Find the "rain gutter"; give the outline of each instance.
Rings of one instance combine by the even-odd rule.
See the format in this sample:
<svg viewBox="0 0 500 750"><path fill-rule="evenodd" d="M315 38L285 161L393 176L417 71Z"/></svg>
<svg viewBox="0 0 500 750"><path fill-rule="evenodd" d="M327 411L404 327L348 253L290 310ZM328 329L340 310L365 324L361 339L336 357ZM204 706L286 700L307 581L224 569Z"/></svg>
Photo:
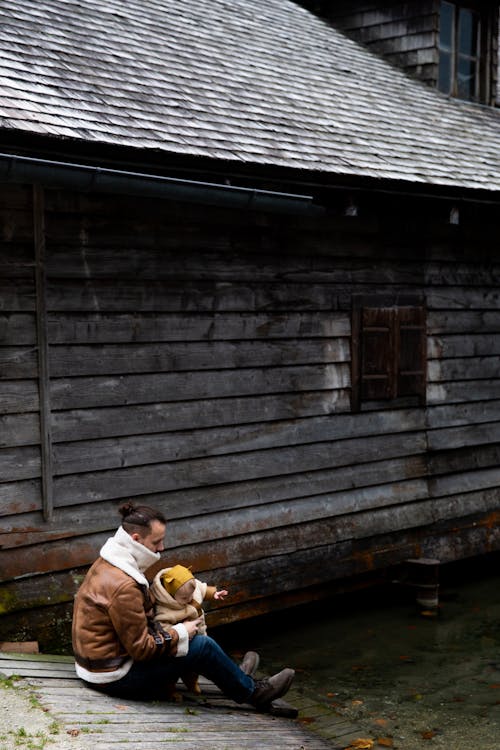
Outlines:
<svg viewBox="0 0 500 750"><path fill-rule="evenodd" d="M313 215L324 213L324 208L313 203L313 196L264 190L253 188L175 178L143 173L132 172L64 162L0 153L0 181L18 183L34 183L49 187L66 188L86 192L92 191L162 198L178 201L238 209L289 214L306 214Z"/></svg>

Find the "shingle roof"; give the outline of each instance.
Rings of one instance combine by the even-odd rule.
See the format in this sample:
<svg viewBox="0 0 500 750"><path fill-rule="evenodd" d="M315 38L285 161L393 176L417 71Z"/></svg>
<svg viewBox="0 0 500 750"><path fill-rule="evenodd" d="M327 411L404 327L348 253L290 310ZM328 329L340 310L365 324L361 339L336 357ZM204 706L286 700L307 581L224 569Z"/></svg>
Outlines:
<svg viewBox="0 0 500 750"><path fill-rule="evenodd" d="M35 0L0 0L0 128L38 134L247 163L262 164L333 173L493 190L500 189L500 111L448 98L407 76L289 0Z"/></svg>

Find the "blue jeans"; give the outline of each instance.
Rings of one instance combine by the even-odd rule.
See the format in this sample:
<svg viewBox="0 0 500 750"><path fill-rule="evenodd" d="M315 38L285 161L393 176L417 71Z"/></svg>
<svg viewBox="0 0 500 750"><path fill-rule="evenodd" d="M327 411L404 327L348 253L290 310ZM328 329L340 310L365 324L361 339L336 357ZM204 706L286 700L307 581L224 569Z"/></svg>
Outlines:
<svg viewBox="0 0 500 750"><path fill-rule="evenodd" d="M174 682L185 673L194 672L203 675L219 687L224 694L238 703L249 702L255 687L253 679L242 671L211 637L197 634L190 642L188 655L181 657L164 657L142 662L134 662L127 675L116 681L100 685L86 682L89 687L117 697L145 700L161 699L165 697L165 684Z"/></svg>

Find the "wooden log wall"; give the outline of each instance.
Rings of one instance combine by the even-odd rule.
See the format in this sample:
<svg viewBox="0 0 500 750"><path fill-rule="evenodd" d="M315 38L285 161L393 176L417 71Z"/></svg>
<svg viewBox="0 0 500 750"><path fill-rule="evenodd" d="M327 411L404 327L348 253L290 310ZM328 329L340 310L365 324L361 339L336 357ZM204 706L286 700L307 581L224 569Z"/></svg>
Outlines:
<svg viewBox="0 0 500 750"><path fill-rule="evenodd" d="M228 586L232 597L212 615L212 622L222 622L304 600L329 589L333 580L379 569L420 553L447 561L500 548L499 506L500 406L500 327L497 222L494 208L462 210L460 226L449 225L447 203L367 197L357 218L333 214L320 221L188 206L156 200L47 191L44 197L45 311L49 379L45 412L50 415L51 514L47 514L41 436L40 363L37 354L37 304L32 187L2 187L0 334L0 503L0 611L6 613L71 599L82 575L118 522L117 506L127 497L160 507L169 519L166 560L191 564L201 577ZM366 292L383 295L424 294L427 302L428 370L427 409L403 403L351 413L351 296Z"/></svg>

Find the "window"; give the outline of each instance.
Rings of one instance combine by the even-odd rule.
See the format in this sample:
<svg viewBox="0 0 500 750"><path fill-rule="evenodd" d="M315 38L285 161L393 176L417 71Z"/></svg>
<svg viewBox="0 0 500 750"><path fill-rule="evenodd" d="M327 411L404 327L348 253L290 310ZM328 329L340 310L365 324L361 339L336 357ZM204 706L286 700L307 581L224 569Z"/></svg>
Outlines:
<svg viewBox="0 0 500 750"><path fill-rule="evenodd" d="M380 402L381 407L386 402L414 405L425 405L426 377L426 311L423 305L380 306L355 304L353 308L352 347L352 410L359 410L364 402Z"/></svg>
<svg viewBox="0 0 500 750"><path fill-rule="evenodd" d="M469 0L469 2L440 2L438 88L445 93L462 99L488 101L489 97L489 69L490 65L492 12L487 3L476 0Z"/></svg>

